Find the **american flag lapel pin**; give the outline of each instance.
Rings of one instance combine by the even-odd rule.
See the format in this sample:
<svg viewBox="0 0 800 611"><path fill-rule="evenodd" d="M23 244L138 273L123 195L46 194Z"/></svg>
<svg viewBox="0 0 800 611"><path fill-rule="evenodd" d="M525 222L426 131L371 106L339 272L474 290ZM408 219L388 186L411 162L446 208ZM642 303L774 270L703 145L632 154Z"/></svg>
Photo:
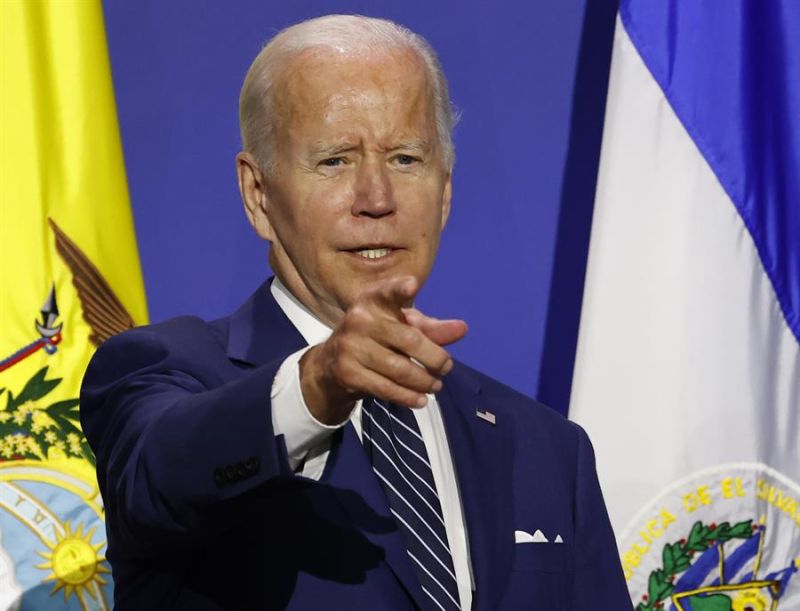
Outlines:
<svg viewBox="0 0 800 611"><path fill-rule="evenodd" d="M495 414L487 410L483 411L479 410L476 410L476 416L481 419L486 421L493 425L497 424L496 423L496 419Z"/></svg>

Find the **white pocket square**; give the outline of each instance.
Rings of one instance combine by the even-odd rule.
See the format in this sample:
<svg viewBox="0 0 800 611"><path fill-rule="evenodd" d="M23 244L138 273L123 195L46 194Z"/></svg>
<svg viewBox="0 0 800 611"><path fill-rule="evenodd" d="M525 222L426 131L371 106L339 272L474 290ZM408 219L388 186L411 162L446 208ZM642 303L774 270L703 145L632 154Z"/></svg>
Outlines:
<svg viewBox="0 0 800 611"><path fill-rule="evenodd" d="M525 531L519 530L515 530L515 543L546 543L549 541L541 531L537 529L532 535Z"/></svg>
<svg viewBox="0 0 800 611"><path fill-rule="evenodd" d="M546 536L538 528L532 535L526 531L520 530L515 530L515 542L519 544L524 543L547 543L549 542ZM559 544L563 543L563 538L559 533L552 543Z"/></svg>

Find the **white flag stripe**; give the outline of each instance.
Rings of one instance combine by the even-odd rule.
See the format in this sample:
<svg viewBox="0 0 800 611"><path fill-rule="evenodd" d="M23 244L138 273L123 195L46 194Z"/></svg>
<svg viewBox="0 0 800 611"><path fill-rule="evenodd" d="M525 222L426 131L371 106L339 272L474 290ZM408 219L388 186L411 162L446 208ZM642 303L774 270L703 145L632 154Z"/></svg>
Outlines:
<svg viewBox="0 0 800 611"><path fill-rule="evenodd" d="M800 399L800 364L796 340L787 326L744 224L642 61L623 28L618 26L611 72L606 119L570 411L570 416L587 428L596 447L599 472L615 529L620 533L643 504L666 484L686 475L687 464L680 460L653 460L653 439L683 440L679 448L691 448L692 470L724 462L750 461L786 465L790 476L800 480L798 436L786 436L786 430L797 430ZM754 443L754 434L775 441L770 444ZM764 360L765 345L772 357ZM710 406L725 406L720 412Z"/></svg>
<svg viewBox="0 0 800 611"><path fill-rule="evenodd" d="M800 361L800 347L789 327L754 240L739 210L760 219L767 213L767 232L791 201L772 201L782 182L773 180L783 159L753 161L765 145L777 154L792 154L759 115L786 92L778 65L754 101L752 87L763 75L762 39L771 34L768 17L740 23L744 0L734 1L725 16L704 5L680 0L680 20L667 25L664 5L623 0L620 10L630 31L617 22L569 417L584 425L593 441L604 496L618 540L623 569L633 602L645 608L684 601L702 584L719 604L745 604L730 587L748 582L752 595L767 605L772 595L782 610L800 589L800 578L792 577L800 557L800 484ZM719 568L699 561L716 544L725 557L752 555L746 568L713 581ZM728 45L714 50L695 35L717 25ZM775 574L783 594L764 591L760 581ZM715 120L720 100L730 101L724 129ZM750 62L729 64L755 44ZM745 189L747 207L731 200ZM709 93L708 81L722 89Z"/></svg>

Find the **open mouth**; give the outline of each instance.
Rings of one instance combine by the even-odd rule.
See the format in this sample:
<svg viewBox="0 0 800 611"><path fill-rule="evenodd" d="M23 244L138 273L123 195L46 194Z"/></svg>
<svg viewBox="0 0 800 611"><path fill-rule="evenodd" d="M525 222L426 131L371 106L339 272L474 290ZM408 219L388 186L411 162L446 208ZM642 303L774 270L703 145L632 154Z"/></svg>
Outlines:
<svg viewBox="0 0 800 611"><path fill-rule="evenodd" d="M391 253L393 249L384 247L382 248L375 248L363 249L352 251L356 254L366 259L379 259L387 256Z"/></svg>
<svg viewBox="0 0 800 611"><path fill-rule="evenodd" d="M342 250L357 259L376 263L382 260L388 260L393 259L398 252L405 249L404 247L390 242L377 241L353 245L349 245Z"/></svg>

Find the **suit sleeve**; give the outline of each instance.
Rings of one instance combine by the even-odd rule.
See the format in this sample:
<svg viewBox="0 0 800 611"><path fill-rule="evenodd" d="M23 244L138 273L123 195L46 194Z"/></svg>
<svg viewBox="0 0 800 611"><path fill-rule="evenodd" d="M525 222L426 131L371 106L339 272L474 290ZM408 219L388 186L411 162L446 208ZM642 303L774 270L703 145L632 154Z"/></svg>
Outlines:
<svg viewBox="0 0 800 611"><path fill-rule="evenodd" d="M98 479L105 506L109 530L130 549L145 550L189 542L225 529L252 509L252 496L268 494L269 485L291 474L281 436L275 437L269 410L270 389L282 359L248 371L226 384L209 389L192 371L191 358L183 356L162 337L147 329L137 329L108 340L97 352L86 373L81 392L81 423L96 456Z"/></svg>
<svg viewBox="0 0 800 611"><path fill-rule="evenodd" d="M337 425L327 425L317 420L311 413L302 394L299 362L310 346L292 354L283 361L275 377L271 393L271 404L272 424L275 434L283 436L290 467L296 473L310 451L328 447L331 435L346 424L347 420ZM312 475L303 469L303 475L315 480L319 480L323 471Z"/></svg>
<svg viewBox="0 0 800 611"><path fill-rule="evenodd" d="M616 611L632 611L632 604L622 570L615 538L606 509L596 472L594 451L587 435L579 426L575 425L578 430L578 448L575 519L576 558L575 563L574 611L594 611L598 609L606 609Z"/></svg>

